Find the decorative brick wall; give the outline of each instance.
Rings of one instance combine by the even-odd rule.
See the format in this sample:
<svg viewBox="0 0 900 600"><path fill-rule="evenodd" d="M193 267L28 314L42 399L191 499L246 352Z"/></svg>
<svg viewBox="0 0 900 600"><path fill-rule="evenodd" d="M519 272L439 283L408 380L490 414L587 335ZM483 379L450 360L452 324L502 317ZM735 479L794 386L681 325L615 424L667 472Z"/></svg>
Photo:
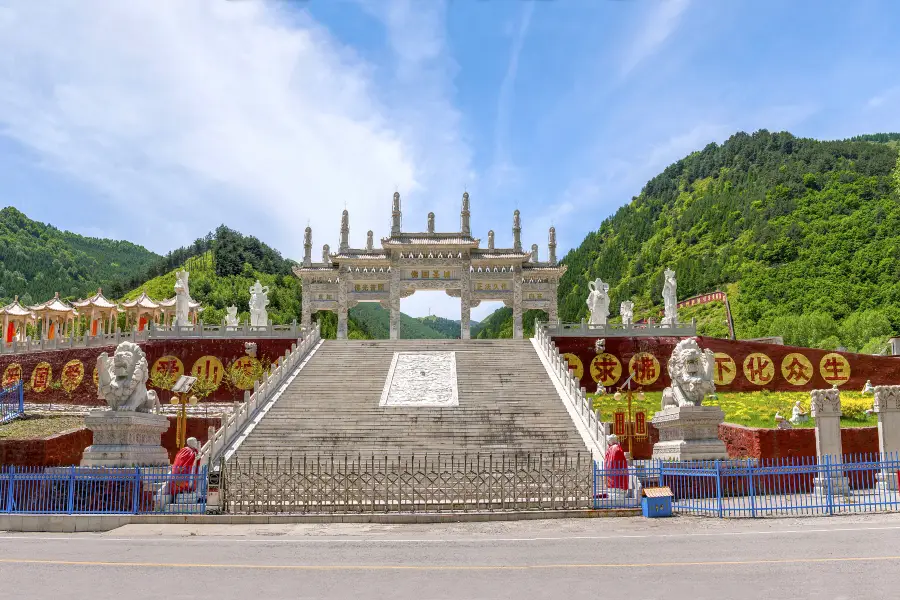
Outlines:
<svg viewBox="0 0 900 600"><path fill-rule="evenodd" d="M900 381L900 357L883 357L752 342L699 337L700 348L709 348L716 353L717 363L715 372L717 389L721 391L753 391L757 390L800 391L829 388L836 384L845 389L861 390L868 379L875 385L891 384ZM637 381L647 390L662 390L670 384L667 368L668 359L680 338L666 337L634 338L605 338L606 352L598 355L594 350L597 337L555 337L554 342L580 376L581 384L590 392L596 392L600 380L608 387L623 384L631 370L637 373Z"/></svg>
<svg viewBox="0 0 900 600"><path fill-rule="evenodd" d="M97 357L104 352L112 356L116 347L112 346L52 351L0 356L0 375L4 386L20 378L26 383L25 402L99 406L104 404L97 396L97 388L94 378ZM203 376L208 374L222 380L219 388L205 401L228 401L243 399L243 391L230 387L223 377L225 369L246 355L244 344L249 341L257 344L257 357L265 364L281 358L296 340L286 339L199 339L195 340L160 340L141 343L151 368L166 368L170 365L182 373L193 373L199 370ZM169 394L164 394L160 401L166 402Z"/></svg>

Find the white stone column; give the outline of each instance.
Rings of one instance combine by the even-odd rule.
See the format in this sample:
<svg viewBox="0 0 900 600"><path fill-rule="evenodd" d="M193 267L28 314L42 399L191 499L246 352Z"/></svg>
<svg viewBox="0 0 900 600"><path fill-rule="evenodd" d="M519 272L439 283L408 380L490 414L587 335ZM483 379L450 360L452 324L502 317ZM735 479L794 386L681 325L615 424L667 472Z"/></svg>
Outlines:
<svg viewBox="0 0 900 600"><path fill-rule="evenodd" d="M881 460L890 460L895 461L900 459L900 385L892 385L890 386L876 386L874 392L874 408L878 421L879 449ZM894 468L890 472L883 472L878 474L879 486L889 490L898 491L898 474Z"/></svg>
<svg viewBox="0 0 900 600"><path fill-rule="evenodd" d="M311 317L312 311L311 307L312 301L308 296L312 293L307 294L304 290L301 296L301 326L308 331L311 329Z"/></svg>
<svg viewBox="0 0 900 600"><path fill-rule="evenodd" d="M811 390L811 415L815 420L816 449L819 465L830 464L833 470L828 474L831 480L830 487L833 494L842 493L849 490L848 480L838 470L834 470L833 466L842 464L842 449L840 419L841 413L839 389ZM824 475L815 477L814 485L817 493L826 493L829 485Z"/></svg>
<svg viewBox="0 0 900 600"><path fill-rule="evenodd" d="M468 340L471 336L470 327L471 305L471 283L469 267L465 264L462 268L461 278L461 292L460 296L461 314L460 324L461 330L461 339Z"/></svg>
<svg viewBox="0 0 900 600"><path fill-rule="evenodd" d="M522 283L522 271L521 266L516 266L514 270L513 289L513 338L520 339L524 338L523 325L523 315L522 306L523 302Z"/></svg>
<svg viewBox="0 0 900 600"><path fill-rule="evenodd" d="M400 307L401 292L400 273L400 268L395 264L391 267L390 294L390 339L393 340L399 339Z"/></svg>
<svg viewBox="0 0 900 600"><path fill-rule="evenodd" d="M558 305L557 286L557 282L551 280L550 287L550 304L548 310L548 320L550 324L555 324L558 320Z"/></svg>
<svg viewBox="0 0 900 600"><path fill-rule="evenodd" d="M351 284L346 273L341 273L338 289L337 332L337 339L345 340L348 336L348 289Z"/></svg>

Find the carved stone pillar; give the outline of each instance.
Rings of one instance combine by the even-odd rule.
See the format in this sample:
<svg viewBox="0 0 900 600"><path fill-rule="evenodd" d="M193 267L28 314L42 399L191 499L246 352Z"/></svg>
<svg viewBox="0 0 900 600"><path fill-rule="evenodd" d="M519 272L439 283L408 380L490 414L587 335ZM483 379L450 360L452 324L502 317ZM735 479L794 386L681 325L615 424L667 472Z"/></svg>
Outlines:
<svg viewBox="0 0 900 600"><path fill-rule="evenodd" d="M309 331L311 327L311 315L312 311L311 308L312 300L307 297L311 295L311 293L302 293L301 298L301 326Z"/></svg>
<svg viewBox="0 0 900 600"><path fill-rule="evenodd" d="M841 411L839 390L835 389L811 390L811 415L815 420L816 449L819 465L831 465L830 471L815 477L814 486L817 493L826 493L830 490L832 494L841 493L849 490L849 484L847 479L838 468L842 461L842 450L840 420Z"/></svg>
<svg viewBox="0 0 900 600"><path fill-rule="evenodd" d="M394 340L399 339L400 307L401 291L400 274L400 270L396 263L391 267L390 294L390 339Z"/></svg>
<svg viewBox="0 0 900 600"><path fill-rule="evenodd" d="M471 294L470 272L468 265L462 266L461 283L461 292L460 296L461 304L461 317L460 321L461 331L461 339L470 339L471 335L470 330Z"/></svg>
<svg viewBox="0 0 900 600"><path fill-rule="evenodd" d="M879 451L882 455L881 460L888 460L895 461L900 459L900 385L893 385L889 386L876 386L874 392L874 410L878 418ZM898 490L898 475L894 469L889 472L878 473L879 487L894 491Z"/></svg>
<svg viewBox="0 0 900 600"><path fill-rule="evenodd" d="M551 281L549 293L550 293L550 304L548 310L548 321L552 324L558 322L558 302L557 289L558 283L555 281Z"/></svg>
<svg viewBox="0 0 900 600"><path fill-rule="evenodd" d="M513 288L513 338L520 339L524 338L523 323L523 312L522 307L523 299L522 286L523 288L522 277L522 270L520 266L516 266L514 271Z"/></svg>
<svg viewBox="0 0 900 600"><path fill-rule="evenodd" d="M347 339L348 335L348 312L349 308L348 301L348 290L350 283L347 278L347 274L342 272L338 286L338 305L337 316L338 320L337 327L337 339Z"/></svg>

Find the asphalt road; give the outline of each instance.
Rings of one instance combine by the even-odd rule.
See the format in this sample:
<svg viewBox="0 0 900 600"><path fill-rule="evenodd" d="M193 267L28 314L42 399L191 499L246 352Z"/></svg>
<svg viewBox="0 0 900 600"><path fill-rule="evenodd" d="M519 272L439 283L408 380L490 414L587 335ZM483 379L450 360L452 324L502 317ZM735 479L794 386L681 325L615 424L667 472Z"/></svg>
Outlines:
<svg viewBox="0 0 900 600"><path fill-rule="evenodd" d="M900 514L851 517L727 521L684 517L648 520L638 518L427 525L131 526L103 534L0 534L0 598L30 599L247 599L414 599L547 598L751 600L801 598L874 600L900 597Z"/></svg>

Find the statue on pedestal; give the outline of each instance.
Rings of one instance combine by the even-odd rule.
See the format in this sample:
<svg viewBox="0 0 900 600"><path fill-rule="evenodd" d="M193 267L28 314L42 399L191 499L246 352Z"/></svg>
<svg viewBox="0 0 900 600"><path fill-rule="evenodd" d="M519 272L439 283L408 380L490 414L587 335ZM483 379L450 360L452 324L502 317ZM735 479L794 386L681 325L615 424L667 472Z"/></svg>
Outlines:
<svg viewBox="0 0 900 600"><path fill-rule="evenodd" d="M237 315L237 307L233 305L226 308L227 314L225 318L225 322L226 326L231 327L236 327L240 325L239 319Z"/></svg>
<svg viewBox="0 0 900 600"><path fill-rule="evenodd" d="M268 325L268 317L266 309L269 303L267 296L269 290L268 286L262 286L258 279L250 289L251 298L249 303L250 313L250 324L254 327L263 327Z"/></svg>
<svg viewBox="0 0 900 600"><path fill-rule="evenodd" d="M622 320L623 325L629 325L633 324L633 313L634 303L631 301L623 301L620 305L620 312Z"/></svg>
<svg viewBox="0 0 900 600"><path fill-rule="evenodd" d="M190 296L188 283L189 273L184 270L176 272L176 281L174 288L176 297L175 306L175 326L180 327L185 327L190 325L189 308L189 304L191 300Z"/></svg>
<svg viewBox="0 0 900 600"><path fill-rule="evenodd" d="M605 283L598 277L595 281L589 282L590 293L587 299L587 303L590 312L589 323L592 325L605 325L609 314L609 295L608 297L609 284Z"/></svg>
<svg viewBox="0 0 900 600"><path fill-rule="evenodd" d="M125 341L119 344L112 359L106 353L102 353L97 360L98 382L98 396L106 401L111 411L128 411L148 413L159 405L157 393L146 388L149 372L148 363L142 349L136 343Z"/></svg>
<svg viewBox="0 0 900 600"><path fill-rule="evenodd" d="M665 271L665 280L662 293L664 302L664 317L662 321L663 324L676 325L678 317L677 312L677 296L675 272L667 268Z"/></svg>

